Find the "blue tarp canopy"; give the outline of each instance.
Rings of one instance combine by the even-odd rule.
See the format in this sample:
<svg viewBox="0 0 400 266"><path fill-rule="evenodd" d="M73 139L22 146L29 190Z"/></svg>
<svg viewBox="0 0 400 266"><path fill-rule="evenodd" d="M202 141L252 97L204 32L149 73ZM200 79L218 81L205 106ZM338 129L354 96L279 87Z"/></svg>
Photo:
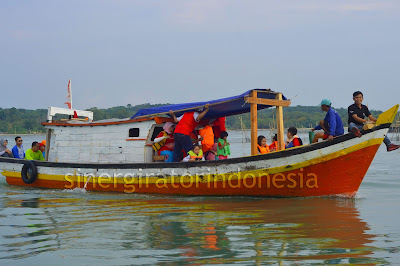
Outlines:
<svg viewBox="0 0 400 266"><path fill-rule="evenodd" d="M195 110L203 107L208 103L210 106L209 112L205 115L204 119L212 119L220 117L229 116L250 112L250 104L245 102L245 96L249 96L252 89L242 94L236 96L214 100L199 102L189 103L185 103L161 106L162 107L148 108L139 110L131 119L143 117L159 116L163 115L167 115L170 110L174 111L175 115L179 116L186 112ZM275 99L275 92L268 89L255 89L259 92L257 96L258 98L271 99ZM264 105L258 104L257 107L258 110L272 107L269 105ZM286 96L282 96L283 100L287 100Z"/></svg>

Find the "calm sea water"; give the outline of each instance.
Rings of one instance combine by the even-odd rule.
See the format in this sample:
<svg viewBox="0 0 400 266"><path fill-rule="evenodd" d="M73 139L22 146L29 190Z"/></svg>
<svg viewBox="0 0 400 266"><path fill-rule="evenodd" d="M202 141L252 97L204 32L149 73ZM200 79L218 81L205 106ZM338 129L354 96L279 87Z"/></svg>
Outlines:
<svg viewBox="0 0 400 266"><path fill-rule="evenodd" d="M353 199L333 197L317 198L262 198L240 197L191 197L124 194L26 188L9 186L1 176L0 181L0 264L5 265L158 265L180 265L184 264L209 265L227 264L250 265L279 264L283 265L324 264L400 264L400 216L399 212L400 196L400 151L387 153L383 145L379 150L362 184L357 197ZM241 132L233 132L229 138L233 151L239 156L249 154L249 143L241 143ZM45 136L24 136L26 149L33 140L42 140ZM269 137L270 132L260 132ZM12 143L13 136L8 136Z"/></svg>

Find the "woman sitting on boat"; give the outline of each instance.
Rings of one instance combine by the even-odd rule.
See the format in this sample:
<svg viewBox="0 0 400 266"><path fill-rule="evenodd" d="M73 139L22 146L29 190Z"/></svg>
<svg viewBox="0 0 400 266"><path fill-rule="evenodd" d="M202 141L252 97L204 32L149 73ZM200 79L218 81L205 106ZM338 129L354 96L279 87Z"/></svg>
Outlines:
<svg viewBox="0 0 400 266"><path fill-rule="evenodd" d="M266 139L263 135L259 135L261 136L258 136L258 144L257 146L258 154L264 154L269 153L270 149L269 151L269 145L268 147Z"/></svg>
<svg viewBox="0 0 400 266"><path fill-rule="evenodd" d="M8 140L4 139L0 139L0 157L8 157L12 158L14 157L11 151L7 148Z"/></svg>
<svg viewBox="0 0 400 266"><path fill-rule="evenodd" d="M199 144L194 144L192 150L189 151L187 156L184 158L183 158L182 162L203 161L205 160L203 155L203 151L201 149Z"/></svg>
<svg viewBox="0 0 400 266"><path fill-rule="evenodd" d="M154 151L158 152L158 155L164 155L165 157L164 161L167 162L172 162L173 158L174 142L174 137L173 132L174 134L175 125L171 122L166 122L163 127L164 130L160 132L154 140L154 143L152 147L153 147Z"/></svg>
<svg viewBox="0 0 400 266"><path fill-rule="evenodd" d="M297 129L294 127L290 127L287 132L287 136L288 138L286 142L285 148L290 148L299 146L303 145L303 143L301 139L296 135L297 133Z"/></svg>

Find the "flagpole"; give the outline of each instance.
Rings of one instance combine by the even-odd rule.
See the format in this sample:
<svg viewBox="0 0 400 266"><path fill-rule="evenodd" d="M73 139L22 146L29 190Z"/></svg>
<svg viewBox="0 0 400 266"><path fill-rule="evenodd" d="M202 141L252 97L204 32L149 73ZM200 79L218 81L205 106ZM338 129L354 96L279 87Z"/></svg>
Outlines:
<svg viewBox="0 0 400 266"><path fill-rule="evenodd" d="M70 98L70 105L71 105L70 109L72 109L72 94L71 83L71 79L69 79L69 84Z"/></svg>
<svg viewBox="0 0 400 266"><path fill-rule="evenodd" d="M68 108L71 109L72 109L72 99L71 84L71 80L70 78L68 83L67 90L67 101L64 103L67 104Z"/></svg>

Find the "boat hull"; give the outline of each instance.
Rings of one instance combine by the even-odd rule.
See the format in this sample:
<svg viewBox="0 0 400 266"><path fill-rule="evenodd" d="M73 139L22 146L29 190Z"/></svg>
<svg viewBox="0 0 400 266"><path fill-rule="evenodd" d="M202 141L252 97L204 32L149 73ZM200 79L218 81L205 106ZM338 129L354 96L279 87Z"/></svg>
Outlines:
<svg viewBox="0 0 400 266"><path fill-rule="evenodd" d="M235 158L222 161L215 161L180 163L122 164L92 164L41 162L35 162L38 169L38 179L32 184L25 184L21 178L21 170L24 160L8 159L2 159L0 163L2 174L10 185L65 189L85 188L87 190L131 193L146 193L190 195L253 196L288 197L300 197L338 195L351 197L355 195L390 125L386 124L363 132L361 139L349 134L336 138L331 142L326 141L314 144L263 155Z"/></svg>

